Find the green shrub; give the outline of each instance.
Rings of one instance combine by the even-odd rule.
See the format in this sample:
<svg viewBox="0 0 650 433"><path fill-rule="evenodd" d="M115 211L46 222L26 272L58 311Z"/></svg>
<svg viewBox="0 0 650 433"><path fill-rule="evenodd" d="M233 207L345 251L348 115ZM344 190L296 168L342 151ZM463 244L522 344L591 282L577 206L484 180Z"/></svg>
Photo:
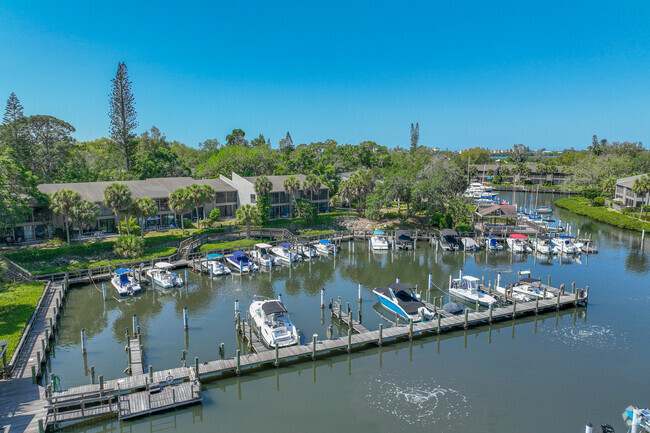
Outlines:
<svg viewBox="0 0 650 433"><path fill-rule="evenodd" d="M607 223L625 229L640 231L644 229L650 232L650 223L640 221L634 218L628 216L623 213L616 212L605 207L597 207L589 206L589 199L577 196L575 197L558 199L555 203L558 207L568 210L577 214L586 216L602 222Z"/></svg>
<svg viewBox="0 0 650 433"><path fill-rule="evenodd" d="M129 217L129 228L130 234L138 236L140 236L141 232L140 226L138 226L137 221L136 219L131 217L130 219ZM127 234L127 230L126 219L124 219L120 221L121 231L123 234Z"/></svg>
<svg viewBox="0 0 650 433"><path fill-rule="evenodd" d="M598 197L594 198L593 202L593 206L596 207L600 207L604 206L605 202L605 198L601 196L602 197Z"/></svg>
<svg viewBox="0 0 650 433"><path fill-rule="evenodd" d="M134 234L128 235L123 234L116 239L114 247L114 254L127 258L135 258L143 255L144 251L144 240Z"/></svg>
<svg viewBox="0 0 650 433"><path fill-rule="evenodd" d="M460 224L456 226L455 230L460 233L461 232L471 232L472 230L472 229L471 225L467 224Z"/></svg>

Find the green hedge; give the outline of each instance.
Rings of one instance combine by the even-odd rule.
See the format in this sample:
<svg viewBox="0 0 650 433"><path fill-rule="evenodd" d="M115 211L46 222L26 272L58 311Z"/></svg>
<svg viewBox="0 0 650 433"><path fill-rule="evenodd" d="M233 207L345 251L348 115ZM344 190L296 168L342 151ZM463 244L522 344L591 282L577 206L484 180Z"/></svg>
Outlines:
<svg viewBox="0 0 650 433"><path fill-rule="evenodd" d="M21 337L25 327L31 316L41 296L45 286L45 282L35 281L23 282L12 283L5 285L0 285L0 340L8 340L7 355L7 361L11 358Z"/></svg>
<svg viewBox="0 0 650 433"><path fill-rule="evenodd" d="M233 248L238 247L249 246L258 243L267 242L263 239L240 239L242 240L229 241L225 242L207 243L202 245L199 250L202 251L209 251L213 250Z"/></svg>
<svg viewBox="0 0 650 433"><path fill-rule="evenodd" d="M594 207L589 205L589 200L583 197L575 197L558 199L555 203L558 207L565 209L580 215L586 216L590 218L622 228L631 230L640 231L643 229L650 232L650 223L643 222L605 207Z"/></svg>

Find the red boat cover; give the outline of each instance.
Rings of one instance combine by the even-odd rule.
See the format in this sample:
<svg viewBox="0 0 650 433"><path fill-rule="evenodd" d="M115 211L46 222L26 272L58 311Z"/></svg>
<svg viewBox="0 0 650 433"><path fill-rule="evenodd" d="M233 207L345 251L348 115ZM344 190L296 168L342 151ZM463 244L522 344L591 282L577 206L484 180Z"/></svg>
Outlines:
<svg viewBox="0 0 650 433"><path fill-rule="evenodd" d="M522 234L511 234L510 237L516 239L528 239L528 237Z"/></svg>

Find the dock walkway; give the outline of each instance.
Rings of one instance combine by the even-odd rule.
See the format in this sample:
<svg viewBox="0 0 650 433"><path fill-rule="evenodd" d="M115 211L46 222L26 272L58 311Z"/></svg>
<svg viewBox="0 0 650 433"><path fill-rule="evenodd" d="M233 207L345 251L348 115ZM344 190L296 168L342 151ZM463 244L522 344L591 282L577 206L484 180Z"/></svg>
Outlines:
<svg viewBox="0 0 650 433"><path fill-rule="evenodd" d="M350 313L343 311L341 305L336 303L332 306L331 313L332 317L337 319L339 324L340 325L344 324L353 330L353 332L360 333L366 333L371 332L358 321L354 319Z"/></svg>

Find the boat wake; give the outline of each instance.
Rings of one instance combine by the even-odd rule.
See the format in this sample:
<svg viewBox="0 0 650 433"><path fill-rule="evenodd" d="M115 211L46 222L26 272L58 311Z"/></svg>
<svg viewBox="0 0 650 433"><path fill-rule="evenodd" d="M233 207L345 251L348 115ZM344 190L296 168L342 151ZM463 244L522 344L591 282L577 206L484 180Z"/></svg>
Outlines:
<svg viewBox="0 0 650 433"><path fill-rule="evenodd" d="M403 380L399 378L389 378L379 374L370 385L366 401L378 411L389 414L409 425L427 427L435 425L440 427L457 425L459 420L468 417L470 413L470 407L466 396L451 388L445 388L435 383L434 379Z"/></svg>
<svg viewBox="0 0 650 433"><path fill-rule="evenodd" d="M581 345L599 349L613 349L618 350L626 348L628 345L627 340L625 335L619 332L615 333L610 327L593 324L577 323L570 326L551 329L548 332L553 342L561 342L575 348Z"/></svg>

